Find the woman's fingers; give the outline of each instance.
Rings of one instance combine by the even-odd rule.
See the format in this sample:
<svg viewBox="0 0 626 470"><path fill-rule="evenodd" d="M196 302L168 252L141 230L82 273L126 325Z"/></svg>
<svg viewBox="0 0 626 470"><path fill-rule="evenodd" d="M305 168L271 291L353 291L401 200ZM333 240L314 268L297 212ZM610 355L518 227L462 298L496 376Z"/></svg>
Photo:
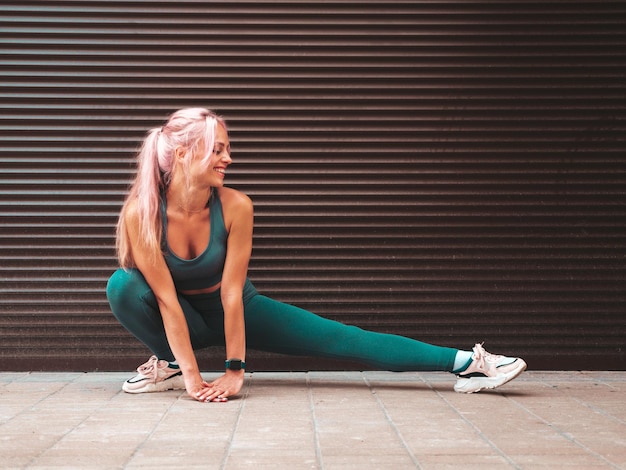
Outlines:
<svg viewBox="0 0 626 470"><path fill-rule="evenodd" d="M228 397L230 394L228 391L220 390L206 383L203 383L203 389L199 391L195 394L195 398L199 401L204 402L224 402L228 401Z"/></svg>
<svg viewBox="0 0 626 470"><path fill-rule="evenodd" d="M228 400L228 398L226 397L219 396L211 400L208 401L212 402L227 402Z"/></svg>
<svg viewBox="0 0 626 470"><path fill-rule="evenodd" d="M197 385L198 389L191 396L197 400L203 402L226 402L230 396L236 395L241 389L243 382L243 375L237 376L228 373L209 383L203 380Z"/></svg>
<svg viewBox="0 0 626 470"><path fill-rule="evenodd" d="M210 393L206 396L205 401L206 402L223 402L227 401L227 397L229 396L228 392L219 390L220 389L211 389Z"/></svg>

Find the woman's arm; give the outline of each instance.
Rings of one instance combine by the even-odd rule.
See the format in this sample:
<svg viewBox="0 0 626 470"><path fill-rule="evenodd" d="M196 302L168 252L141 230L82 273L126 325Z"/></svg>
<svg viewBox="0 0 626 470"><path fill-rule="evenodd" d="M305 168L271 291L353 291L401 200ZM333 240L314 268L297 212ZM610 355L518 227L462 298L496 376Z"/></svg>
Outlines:
<svg viewBox="0 0 626 470"><path fill-rule="evenodd" d="M142 274L155 295L163 321L168 342L183 374L187 392L192 398L200 399L198 393L202 394L207 388L201 376L191 342L186 320L181 306L179 302L173 280L163 257L159 254L155 255L149 252L141 241L139 221L134 205L130 204L124 214L134 260L137 267Z"/></svg>
<svg viewBox="0 0 626 470"><path fill-rule="evenodd" d="M226 227L229 232L227 246L227 252L221 285L221 298L224 311L224 329L226 348L226 359L240 359L245 361L246 351L245 326L243 304L243 290L247 275L248 266L252 249L253 215L253 206L251 200L241 192L225 188L219 191L223 207ZM225 374L210 384L213 390L208 397L211 401L220 397L224 399L238 393L243 385L244 370L236 371L226 370Z"/></svg>

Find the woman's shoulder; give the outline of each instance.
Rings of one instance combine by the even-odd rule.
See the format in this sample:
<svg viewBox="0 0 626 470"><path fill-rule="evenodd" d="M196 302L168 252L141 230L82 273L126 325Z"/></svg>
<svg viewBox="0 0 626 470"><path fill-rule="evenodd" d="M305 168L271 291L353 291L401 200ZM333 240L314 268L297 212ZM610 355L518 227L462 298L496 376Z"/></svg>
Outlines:
<svg viewBox="0 0 626 470"><path fill-rule="evenodd" d="M239 210L248 209L252 209L252 201L247 195L242 192L232 188L226 187L218 188L218 194L224 210L235 209Z"/></svg>
<svg viewBox="0 0 626 470"><path fill-rule="evenodd" d="M253 204L250 198L245 194L240 191L226 187L218 188L218 194L221 202L224 221L226 227L229 232L234 223L240 226L251 226L253 217Z"/></svg>
<svg viewBox="0 0 626 470"><path fill-rule="evenodd" d="M127 223L134 223L139 220L139 216L138 201L134 198L126 201L126 202L122 210L122 215Z"/></svg>

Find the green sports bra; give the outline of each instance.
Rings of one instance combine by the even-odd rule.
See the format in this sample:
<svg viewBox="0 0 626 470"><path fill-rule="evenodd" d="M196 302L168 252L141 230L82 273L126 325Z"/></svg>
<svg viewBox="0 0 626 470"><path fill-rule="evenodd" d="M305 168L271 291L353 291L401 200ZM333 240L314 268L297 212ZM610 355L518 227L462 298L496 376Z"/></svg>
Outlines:
<svg viewBox="0 0 626 470"><path fill-rule="evenodd" d="M216 190L209 201L210 215L210 236L207 248L199 255L192 259L182 259L172 252L167 242L167 212L165 196L163 197L161 206L163 223L162 248L165 256L165 260L174 281L177 290L191 290L202 289L214 286L221 281L226 257L226 247L228 235L224 222L221 202Z"/></svg>

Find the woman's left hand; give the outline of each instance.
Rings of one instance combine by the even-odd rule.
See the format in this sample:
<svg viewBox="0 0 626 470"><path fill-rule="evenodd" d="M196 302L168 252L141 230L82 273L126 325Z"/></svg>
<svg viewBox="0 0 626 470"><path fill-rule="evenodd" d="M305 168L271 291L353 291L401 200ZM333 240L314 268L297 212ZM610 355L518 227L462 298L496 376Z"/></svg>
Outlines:
<svg viewBox="0 0 626 470"><path fill-rule="evenodd" d="M202 384L204 389L196 394L196 400L208 402L227 402L229 397L236 395L242 388L244 380L244 371L234 371L228 370L222 376L210 383L204 382Z"/></svg>

